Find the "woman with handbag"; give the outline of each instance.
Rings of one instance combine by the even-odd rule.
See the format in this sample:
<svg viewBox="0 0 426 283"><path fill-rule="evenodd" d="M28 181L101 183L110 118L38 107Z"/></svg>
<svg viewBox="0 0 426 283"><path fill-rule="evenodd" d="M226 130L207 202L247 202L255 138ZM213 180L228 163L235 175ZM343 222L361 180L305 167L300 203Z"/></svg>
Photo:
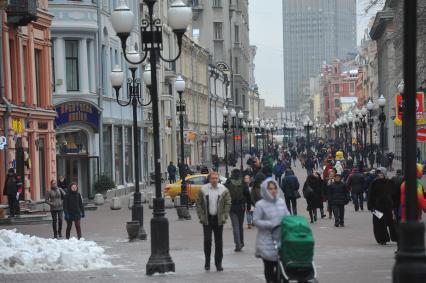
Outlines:
<svg viewBox="0 0 426 283"><path fill-rule="evenodd" d="M322 201L324 184L321 178L317 172L313 174L308 176L304 184L303 189L303 194L306 200L307 204L307 211L309 212L311 223L317 222L317 209L320 209L321 217L324 218L325 216L323 210L323 205Z"/></svg>

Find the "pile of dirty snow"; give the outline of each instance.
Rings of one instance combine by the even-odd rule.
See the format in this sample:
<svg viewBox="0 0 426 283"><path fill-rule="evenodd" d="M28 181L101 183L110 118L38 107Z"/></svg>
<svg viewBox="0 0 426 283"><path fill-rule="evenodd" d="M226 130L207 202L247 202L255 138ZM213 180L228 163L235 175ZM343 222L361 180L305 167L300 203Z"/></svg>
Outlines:
<svg viewBox="0 0 426 283"><path fill-rule="evenodd" d="M67 240L46 239L22 234L12 230L0 230L0 273L44 272L53 270L58 271L79 271L112 267L108 257L105 253L104 249L92 241L78 240L74 238Z"/></svg>

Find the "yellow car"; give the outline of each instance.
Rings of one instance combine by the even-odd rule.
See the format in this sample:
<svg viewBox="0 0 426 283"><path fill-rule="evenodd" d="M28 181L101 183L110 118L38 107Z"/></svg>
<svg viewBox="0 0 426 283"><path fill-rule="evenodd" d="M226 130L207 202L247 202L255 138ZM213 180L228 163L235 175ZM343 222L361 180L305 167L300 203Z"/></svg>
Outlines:
<svg viewBox="0 0 426 283"><path fill-rule="evenodd" d="M198 174L196 175L191 175L186 177L187 187L187 192L190 202L193 203L195 202L197 197L198 197L199 191L203 185L207 183L207 178L208 174ZM181 186L182 180L179 180L175 183L167 185L164 189L164 195L169 196L173 199L181 193ZM219 182L223 184L226 182L226 178L219 176Z"/></svg>

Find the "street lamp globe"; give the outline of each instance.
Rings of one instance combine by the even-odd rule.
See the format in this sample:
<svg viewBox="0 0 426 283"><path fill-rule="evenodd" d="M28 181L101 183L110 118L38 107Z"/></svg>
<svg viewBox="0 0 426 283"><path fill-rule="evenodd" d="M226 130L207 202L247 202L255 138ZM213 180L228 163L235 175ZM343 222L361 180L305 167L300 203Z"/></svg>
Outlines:
<svg viewBox="0 0 426 283"><path fill-rule="evenodd" d="M131 47L127 52L127 59L128 57L127 65L128 65L130 69L136 69L138 68L138 64L134 64L131 62L139 62L140 60L140 54L133 48L135 47Z"/></svg>
<svg viewBox="0 0 426 283"><path fill-rule="evenodd" d="M248 116L247 120L250 124L252 122L252 118L249 116Z"/></svg>
<svg viewBox="0 0 426 283"><path fill-rule="evenodd" d="M260 122L260 127L261 129L265 129L265 123L262 119Z"/></svg>
<svg viewBox="0 0 426 283"><path fill-rule="evenodd" d="M185 80L183 80L183 79L180 75L176 78L175 85L174 83L175 87L175 88L178 93L180 92L180 93L184 91L185 89Z"/></svg>
<svg viewBox="0 0 426 283"><path fill-rule="evenodd" d="M223 117L227 118L226 117L228 116L229 112L227 108L226 107L225 105L222 111Z"/></svg>
<svg viewBox="0 0 426 283"><path fill-rule="evenodd" d="M238 117L239 119L243 119L244 117L244 115L242 111L240 110L238 113Z"/></svg>
<svg viewBox="0 0 426 283"><path fill-rule="evenodd" d="M372 111L374 107L374 105L371 99L370 99L367 104L367 109L368 111Z"/></svg>
<svg viewBox="0 0 426 283"><path fill-rule="evenodd" d="M231 117L234 118L236 117L236 112L234 108L232 108L230 112Z"/></svg>
<svg viewBox="0 0 426 283"><path fill-rule="evenodd" d="M378 103L380 107L384 107L386 103L386 100L384 96L383 95L383 94L379 97L378 102Z"/></svg>
<svg viewBox="0 0 426 283"><path fill-rule="evenodd" d="M357 107L354 111L355 115L355 117L358 117L360 115L360 111Z"/></svg>
<svg viewBox="0 0 426 283"><path fill-rule="evenodd" d="M147 64L145 67L145 69L142 76L143 78L144 83L145 83L147 87L151 86L151 69L150 64Z"/></svg>
<svg viewBox="0 0 426 283"><path fill-rule="evenodd" d="M124 74L120 67L121 66L116 65L112 71L110 75L110 77L111 83L113 87L121 87L123 83L124 79Z"/></svg>
<svg viewBox="0 0 426 283"><path fill-rule="evenodd" d="M308 120L308 126L313 126L313 122L310 120Z"/></svg>
<svg viewBox="0 0 426 283"><path fill-rule="evenodd" d="M124 0L121 0L118 7L117 7L111 15L111 22L113 27L117 34L124 34L129 35L133 28L134 24L134 15L132 11L131 11Z"/></svg>
<svg viewBox="0 0 426 283"><path fill-rule="evenodd" d="M168 10L168 22L170 27L176 32L185 32L189 24L191 23L192 19L192 8L188 6L181 0L175 0Z"/></svg>
<svg viewBox="0 0 426 283"><path fill-rule="evenodd" d="M248 126L246 122L244 120L242 123L243 128L246 129L247 129Z"/></svg>
<svg viewBox="0 0 426 283"><path fill-rule="evenodd" d="M361 113L364 118L367 114L367 109L364 105L361 110Z"/></svg>
<svg viewBox="0 0 426 283"><path fill-rule="evenodd" d="M308 126L308 122L306 121L305 120L303 124L305 127Z"/></svg>

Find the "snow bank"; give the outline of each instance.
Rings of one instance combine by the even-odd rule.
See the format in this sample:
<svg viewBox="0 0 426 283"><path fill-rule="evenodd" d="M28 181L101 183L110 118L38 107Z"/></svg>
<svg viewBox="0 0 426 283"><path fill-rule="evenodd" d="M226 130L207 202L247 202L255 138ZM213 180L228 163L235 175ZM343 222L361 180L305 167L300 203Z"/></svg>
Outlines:
<svg viewBox="0 0 426 283"><path fill-rule="evenodd" d="M109 261L109 257L104 253L104 249L92 241L78 240L74 238L67 240L46 239L22 234L12 230L0 230L0 273L15 273L57 271L77 271L113 267Z"/></svg>

